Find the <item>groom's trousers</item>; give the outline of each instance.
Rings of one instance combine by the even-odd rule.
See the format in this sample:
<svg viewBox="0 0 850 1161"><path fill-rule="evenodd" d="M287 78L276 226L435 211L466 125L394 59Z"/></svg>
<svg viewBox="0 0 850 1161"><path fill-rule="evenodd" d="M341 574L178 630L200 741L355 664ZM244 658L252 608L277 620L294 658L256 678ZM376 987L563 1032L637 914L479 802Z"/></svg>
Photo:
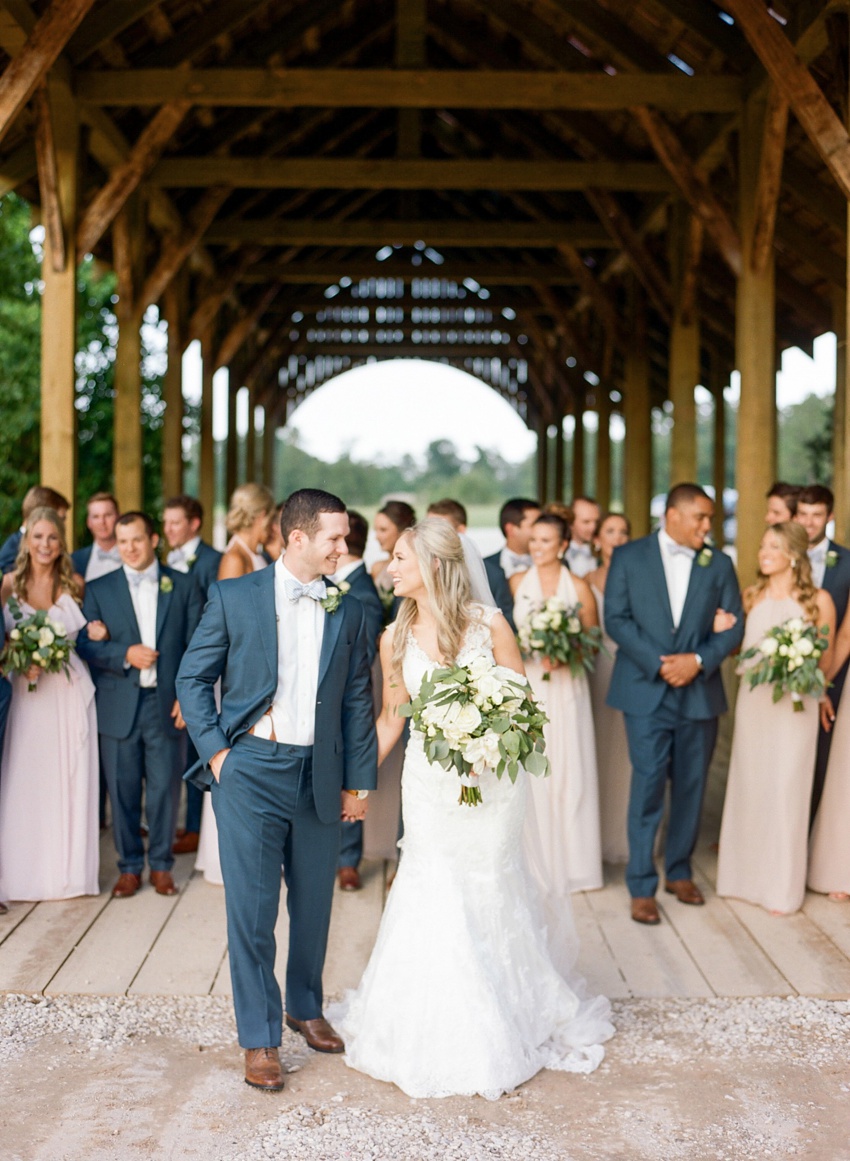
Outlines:
<svg viewBox="0 0 850 1161"><path fill-rule="evenodd" d="M693 720L683 717L680 706L682 690L671 689L666 692L661 704L651 715L624 714L632 771L628 816L629 859L626 871L626 881L631 897L649 897L655 894L659 882L653 855L656 837L663 813L666 787L670 782L670 808L665 847L665 872L667 880L692 879L691 856L697 840L707 775L717 736L717 719Z"/></svg>
<svg viewBox="0 0 850 1161"><path fill-rule="evenodd" d="M279 909L282 865L286 882L290 927L286 982L286 1012L298 1021L322 1017L322 979L339 847L339 823L323 824L316 815L312 786L312 748L282 744L243 734L228 753L220 773L220 781L212 783L212 801L219 833L219 849L225 892L230 966L239 1042L243 1048L280 1046L282 1027L281 992L274 973L276 946L274 931Z"/></svg>

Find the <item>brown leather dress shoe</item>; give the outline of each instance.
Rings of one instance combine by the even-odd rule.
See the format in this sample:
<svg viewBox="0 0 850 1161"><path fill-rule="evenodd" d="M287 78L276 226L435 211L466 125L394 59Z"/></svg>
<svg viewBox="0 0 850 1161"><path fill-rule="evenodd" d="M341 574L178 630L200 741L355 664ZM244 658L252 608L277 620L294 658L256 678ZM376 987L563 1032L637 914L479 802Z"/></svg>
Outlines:
<svg viewBox="0 0 850 1161"><path fill-rule="evenodd" d="M358 870L354 867L343 867L338 870L338 878L340 889L344 891L355 891L360 890L362 885Z"/></svg>
<svg viewBox="0 0 850 1161"><path fill-rule="evenodd" d="M284 1076L279 1057L279 1052L278 1048L263 1047L245 1050L245 1083L261 1090L272 1092L280 1092L284 1087Z"/></svg>
<svg viewBox="0 0 850 1161"><path fill-rule="evenodd" d="M286 1026L303 1036L309 1046L316 1051L328 1053L343 1053L345 1049L343 1041L330 1025L323 1017L305 1021L299 1021L286 1015Z"/></svg>
<svg viewBox="0 0 850 1161"><path fill-rule="evenodd" d="M631 918L636 922L647 925L658 925L661 921L657 905L654 897L634 897L631 901Z"/></svg>
<svg viewBox="0 0 850 1161"><path fill-rule="evenodd" d="M173 844L172 850L173 854L193 853L197 852L199 843L199 832L184 832L183 835L179 836Z"/></svg>
<svg viewBox="0 0 850 1161"><path fill-rule="evenodd" d="M703 905L705 900L701 892L691 879L684 879L683 880L667 881L665 887L667 893L675 895L678 900L683 903L693 905Z"/></svg>
<svg viewBox="0 0 850 1161"><path fill-rule="evenodd" d="M124 871L120 876L113 888L111 893L113 897L120 898L125 898L132 897L139 890L142 885L142 879L141 875Z"/></svg>
<svg viewBox="0 0 850 1161"><path fill-rule="evenodd" d="M150 873L150 883L158 894L166 896L173 896L177 894L179 890L175 883L171 874L169 871L152 871Z"/></svg>

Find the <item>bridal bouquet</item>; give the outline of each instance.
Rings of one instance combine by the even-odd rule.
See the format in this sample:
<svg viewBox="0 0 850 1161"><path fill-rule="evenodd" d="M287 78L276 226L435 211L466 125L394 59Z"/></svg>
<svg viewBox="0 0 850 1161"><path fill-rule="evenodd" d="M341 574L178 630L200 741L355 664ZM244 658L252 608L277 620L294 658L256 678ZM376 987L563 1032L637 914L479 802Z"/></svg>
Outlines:
<svg viewBox="0 0 850 1161"><path fill-rule="evenodd" d="M550 764L544 752L543 728L548 719L534 700L525 677L480 656L469 664L437 668L425 676L416 698L399 709L400 715L411 718L414 728L424 735L424 748L429 761L457 771L461 782L459 804L477 805L483 801L477 779L489 768L500 778L506 773L513 784L521 767L535 775L548 775Z"/></svg>
<svg viewBox="0 0 850 1161"><path fill-rule="evenodd" d="M751 666L742 666L739 671L751 688L773 682L772 700L776 704L786 692L791 694L794 712L804 711L803 695L822 696L826 687L825 675L818 664L828 645L828 626L823 626L820 630L799 618L792 618L770 629L758 644L741 654L741 663L753 661Z"/></svg>
<svg viewBox="0 0 850 1161"><path fill-rule="evenodd" d="M16 624L9 634L7 643L0 657L0 665L4 670L24 675L34 663L46 673L64 672L70 679L69 662L70 653L75 647L75 643L67 638L67 629L61 622L51 619L46 611L40 610L24 618L18 600L12 595L7 604ZM28 692L37 690L37 682L28 682Z"/></svg>
<svg viewBox="0 0 850 1161"><path fill-rule="evenodd" d="M596 656L602 647L602 630L595 626L585 630L579 618L580 604L569 607L559 597L550 597L534 607L528 620L518 631L519 646L525 656L538 655L568 666L574 677L593 670ZM543 674L543 680L548 681L551 675L548 671Z"/></svg>

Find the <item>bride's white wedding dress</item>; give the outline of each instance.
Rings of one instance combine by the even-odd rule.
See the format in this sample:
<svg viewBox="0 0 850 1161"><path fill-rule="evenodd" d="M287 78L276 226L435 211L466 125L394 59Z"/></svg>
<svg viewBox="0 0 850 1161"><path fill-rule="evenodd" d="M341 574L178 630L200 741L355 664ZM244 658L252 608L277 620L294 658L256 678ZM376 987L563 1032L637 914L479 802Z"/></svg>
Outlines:
<svg viewBox="0 0 850 1161"><path fill-rule="evenodd" d="M608 1000L579 998L580 981L566 979L577 949L570 916L563 916L556 952L543 905L523 862L522 841L527 775L521 774L515 785L490 773L480 779L483 803L476 807L458 806L460 784L456 773L428 763L419 733L411 732L402 778L404 826L403 853L372 955L359 987L328 1012L345 1039L349 1066L397 1086L416 1098L479 1094L493 1100L547 1068L586 1073L596 1068L604 1057L602 1043L613 1034ZM479 620L468 629L458 661L467 664L480 655L493 659L489 622L497 610L474 605ZM414 697L425 674L436 666L410 634L402 669L408 693Z"/></svg>

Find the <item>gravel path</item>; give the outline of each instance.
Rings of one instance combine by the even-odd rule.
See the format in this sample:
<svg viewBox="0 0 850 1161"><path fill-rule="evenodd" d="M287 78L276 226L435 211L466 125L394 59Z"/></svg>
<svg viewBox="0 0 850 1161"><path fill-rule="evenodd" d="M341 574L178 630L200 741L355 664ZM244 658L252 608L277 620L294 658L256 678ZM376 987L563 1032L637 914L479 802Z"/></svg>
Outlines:
<svg viewBox="0 0 850 1161"><path fill-rule="evenodd" d="M710 1161L810 1158L814 1161L850 1161L847 1126L850 1097L850 1003L811 999L783 999L623 1001L614 1005L617 1031L602 1067L588 1078L547 1072L498 1102L462 1098L415 1102L393 1087L349 1071L340 1059L310 1053L299 1038L287 1032L282 1051L291 1072L286 1091L278 1096L255 1092L241 1083L241 1059L229 1000L216 998L54 998L8 995L0 999L0 1097L4 1114L1 1161L259 1161L269 1158L291 1161L476 1161L488 1159L551 1161Z"/></svg>

